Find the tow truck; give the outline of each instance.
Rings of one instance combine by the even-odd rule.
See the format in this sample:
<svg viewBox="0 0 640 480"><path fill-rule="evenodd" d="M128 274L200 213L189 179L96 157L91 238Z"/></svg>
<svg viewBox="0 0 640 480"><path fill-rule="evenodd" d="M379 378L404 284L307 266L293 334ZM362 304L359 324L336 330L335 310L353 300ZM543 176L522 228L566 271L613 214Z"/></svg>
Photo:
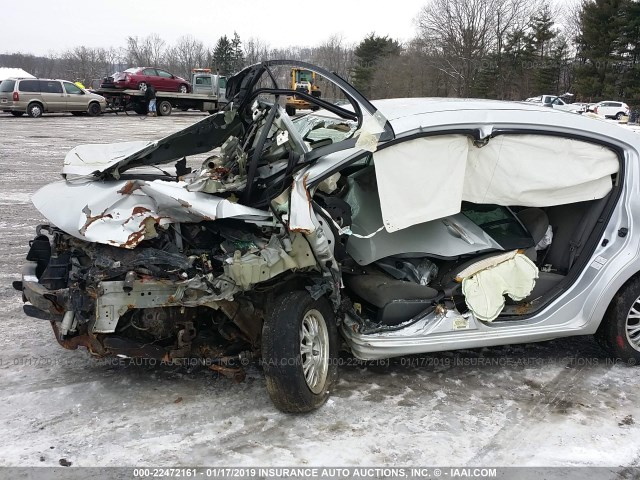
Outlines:
<svg viewBox="0 0 640 480"><path fill-rule="evenodd" d="M215 113L226 105L226 76L215 74L208 68L193 68L191 77L192 93L187 93L156 91L157 116L167 116L171 114L174 108L184 111L192 109L210 113ZM105 97L107 104L107 111L115 112L132 110L139 114L145 114L147 110L147 103L144 91L132 89L100 88L91 91Z"/></svg>

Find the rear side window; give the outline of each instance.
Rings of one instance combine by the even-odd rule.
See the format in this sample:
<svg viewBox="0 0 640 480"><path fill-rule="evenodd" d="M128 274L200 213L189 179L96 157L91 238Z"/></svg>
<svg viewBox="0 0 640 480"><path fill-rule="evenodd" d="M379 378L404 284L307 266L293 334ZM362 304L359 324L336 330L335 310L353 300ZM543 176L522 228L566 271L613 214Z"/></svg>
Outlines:
<svg viewBox="0 0 640 480"><path fill-rule="evenodd" d="M40 83L41 91L44 93L61 93L63 92L61 83L58 81L45 81L41 80Z"/></svg>
<svg viewBox="0 0 640 480"><path fill-rule="evenodd" d="M38 80L24 80L19 83L19 91L24 92L40 92L40 84Z"/></svg>
<svg viewBox="0 0 640 480"><path fill-rule="evenodd" d="M15 80L5 80L0 83L0 92L7 93L7 92L11 92L14 90L15 84Z"/></svg>
<svg viewBox="0 0 640 480"><path fill-rule="evenodd" d="M507 208L503 206L493 205L483 205L464 202L463 201L461 211L464 215L481 228L488 234L506 250L510 250L518 248L526 248L534 245L531 237L520 224L512 212Z"/></svg>

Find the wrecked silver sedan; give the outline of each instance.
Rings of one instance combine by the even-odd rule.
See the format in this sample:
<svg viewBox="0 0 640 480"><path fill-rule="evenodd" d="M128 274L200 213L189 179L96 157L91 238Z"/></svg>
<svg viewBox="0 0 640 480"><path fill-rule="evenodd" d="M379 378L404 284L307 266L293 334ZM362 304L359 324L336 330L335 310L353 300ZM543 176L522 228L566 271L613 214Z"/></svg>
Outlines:
<svg viewBox="0 0 640 480"><path fill-rule="evenodd" d="M35 205L51 223L39 226L29 251L21 281L13 283L23 294L27 314L49 318L58 342L66 348L86 347L93 356L145 357L177 364L196 360L225 375L241 379L246 365L258 361L263 367L269 394L278 409L290 412L308 411L324 404L336 380L339 348L344 344L356 358L368 360L435 351L537 341L572 335L595 334L616 357L640 362L640 238L632 229L638 214L639 137L613 124L520 103L442 99L393 99L371 103L342 79L320 68L299 62L272 61L250 66L228 80L226 109L162 140L76 147L65 157L62 180L42 188L32 197ZM338 103L280 87L275 69L292 64L313 71L347 99ZM282 106L287 95L297 95L319 108L315 112L293 119ZM189 156L212 152L199 168L189 168Z"/></svg>

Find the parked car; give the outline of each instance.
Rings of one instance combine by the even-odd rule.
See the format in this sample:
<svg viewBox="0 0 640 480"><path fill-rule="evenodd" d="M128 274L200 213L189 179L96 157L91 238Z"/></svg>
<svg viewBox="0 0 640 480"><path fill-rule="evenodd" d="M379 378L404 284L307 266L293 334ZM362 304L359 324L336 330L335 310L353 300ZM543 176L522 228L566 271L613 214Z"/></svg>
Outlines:
<svg viewBox="0 0 640 480"><path fill-rule="evenodd" d="M181 77L176 76L162 69L151 67L134 67L121 72L116 72L111 76L105 78L100 86L102 88L137 89L145 91L148 85L152 85L156 90L163 91L176 91L182 93L189 93L192 89L190 82Z"/></svg>
<svg viewBox="0 0 640 480"><path fill-rule="evenodd" d="M598 103L594 106L592 111L596 114L602 116L606 118L614 118L618 120L624 116L628 116L630 111L628 106L626 103L615 101L603 101Z"/></svg>
<svg viewBox="0 0 640 480"><path fill-rule="evenodd" d="M545 106L560 110L569 112L574 113L582 113L586 111L586 110L583 104L576 104L568 103L558 96L550 95L540 95L540 96L528 98L525 102L535 103L539 103Z"/></svg>
<svg viewBox="0 0 640 480"><path fill-rule="evenodd" d="M80 88L71 82L63 80L51 79L5 79L0 84L0 109L19 117L25 114L34 118L39 117L46 113L69 112L75 115L87 113L92 116L100 115L106 108L106 101L103 97Z"/></svg>
<svg viewBox="0 0 640 480"><path fill-rule="evenodd" d="M608 123L527 103L452 99L392 99L370 102L343 79L323 69L301 62L272 60L248 67L227 81L227 108L161 140L78 146L66 156L62 172L65 178L41 188L31 199L49 223L38 226L27 255L22 277L13 286L23 294L26 314L50 320L57 341L67 350L85 346L93 356L141 357L160 362L199 364L236 379L243 378L243 367L255 360L262 365L269 394L277 408L289 412L306 412L324 404L337 380L341 339L356 358L370 360L438 351L540 341L577 335L595 335L613 357L640 363L640 237L633 226L640 222L640 203L635 193L640 186L640 136ZM350 104L341 106L276 84L271 69L290 65L314 71L341 90ZM295 92L321 109L292 120L277 99ZM194 171L187 167L185 157L219 149Z"/></svg>

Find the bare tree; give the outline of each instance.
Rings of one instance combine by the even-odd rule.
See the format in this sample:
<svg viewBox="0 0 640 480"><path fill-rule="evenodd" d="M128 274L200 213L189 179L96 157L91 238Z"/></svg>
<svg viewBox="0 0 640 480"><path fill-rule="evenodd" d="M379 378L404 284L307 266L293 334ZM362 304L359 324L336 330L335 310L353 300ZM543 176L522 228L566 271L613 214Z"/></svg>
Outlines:
<svg viewBox="0 0 640 480"><path fill-rule="evenodd" d="M270 51L269 44L261 39L256 37L250 37L244 44L245 65L251 65L266 60L270 58Z"/></svg>
<svg viewBox="0 0 640 480"><path fill-rule="evenodd" d="M453 93L458 96L469 96L477 73L490 56L500 55L505 38L509 31L524 23L529 16L535 3L527 0L432 0L420 12L416 20L420 37L425 44L432 46L438 56L436 65L449 79L453 86Z"/></svg>
<svg viewBox="0 0 640 480"><path fill-rule="evenodd" d="M203 43L192 36L189 35L180 37L175 45L167 51L165 58L165 63L169 69L185 78L189 78L191 74L192 69L197 67L212 66L207 63L208 52Z"/></svg>
<svg viewBox="0 0 640 480"><path fill-rule="evenodd" d="M336 73L347 80L354 65L354 56L353 51L354 49L352 45L346 45L341 35L333 35L312 50L312 62L332 72ZM320 85L321 89L325 89L323 95L331 99L340 99L339 90L333 83L329 86ZM326 91L326 87L329 87L329 91Z"/></svg>

